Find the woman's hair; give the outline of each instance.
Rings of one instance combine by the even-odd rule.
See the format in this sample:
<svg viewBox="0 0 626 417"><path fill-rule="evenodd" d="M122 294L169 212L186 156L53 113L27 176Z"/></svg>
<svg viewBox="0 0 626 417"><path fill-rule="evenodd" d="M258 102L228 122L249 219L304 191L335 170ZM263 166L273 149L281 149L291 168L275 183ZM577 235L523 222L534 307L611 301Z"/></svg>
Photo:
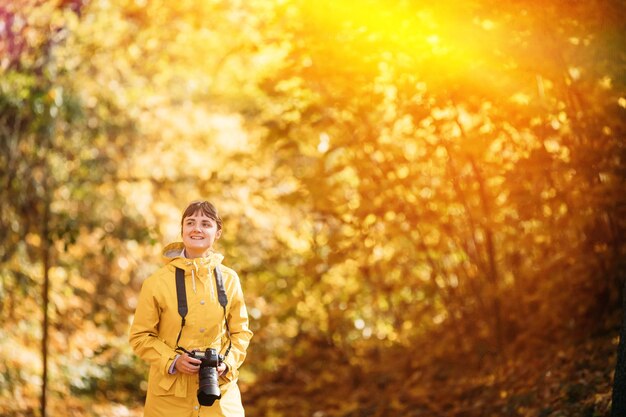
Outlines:
<svg viewBox="0 0 626 417"><path fill-rule="evenodd" d="M214 220L217 226L217 230L222 230L222 221L215 206L211 202L198 200L190 203L184 211L181 220L181 231L185 218L186 218L200 213Z"/></svg>

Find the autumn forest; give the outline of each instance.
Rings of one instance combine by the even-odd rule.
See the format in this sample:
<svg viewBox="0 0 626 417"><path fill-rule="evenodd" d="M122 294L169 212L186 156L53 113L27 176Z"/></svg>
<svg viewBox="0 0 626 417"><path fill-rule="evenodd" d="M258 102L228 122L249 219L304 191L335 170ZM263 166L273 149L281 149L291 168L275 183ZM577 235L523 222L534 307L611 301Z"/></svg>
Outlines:
<svg viewBox="0 0 626 417"><path fill-rule="evenodd" d="M240 275L254 336L239 381L247 417L594 417L626 415L626 383L613 393L623 315L623 289L626 278L626 4L617 0L424 1L414 0L3 0L0 7L0 413L1 417L139 417L146 394L147 366L130 350L128 334L142 282L162 264L161 251L167 243L180 240L180 213L188 202L201 198L214 202L225 221L217 249Z"/></svg>

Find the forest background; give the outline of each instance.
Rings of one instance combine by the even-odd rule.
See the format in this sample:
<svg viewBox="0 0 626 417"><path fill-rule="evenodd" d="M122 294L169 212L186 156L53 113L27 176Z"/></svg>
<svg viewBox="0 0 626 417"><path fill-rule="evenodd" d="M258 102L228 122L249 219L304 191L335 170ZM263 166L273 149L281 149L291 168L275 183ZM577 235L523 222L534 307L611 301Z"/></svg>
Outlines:
<svg viewBox="0 0 626 417"><path fill-rule="evenodd" d="M142 281L159 266L162 245L179 237L179 212L191 199L208 198L221 209L225 231L218 248L241 277L255 335L239 380L248 417L529 416L608 416L621 315L621 290L626 279L625 246L626 10L618 0L422 1L390 0L178 0L174 2L137 0L4 0L0 6L0 416L38 416L45 371L47 416L140 416L145 392L146 367L131 351L126 338Z"/></svg>

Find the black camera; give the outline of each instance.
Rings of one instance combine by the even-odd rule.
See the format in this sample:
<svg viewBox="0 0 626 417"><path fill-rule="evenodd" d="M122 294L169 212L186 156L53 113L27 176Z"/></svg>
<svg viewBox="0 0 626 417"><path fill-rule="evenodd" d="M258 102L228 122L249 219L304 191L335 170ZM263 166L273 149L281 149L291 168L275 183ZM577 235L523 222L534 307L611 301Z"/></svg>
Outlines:
<svg viewBox="0 0 626 417"><path fill-rule="evenodd" d="M224 358L221 354L220 356L215 349L209 348L204 351L194 351L188 353L190 357L201 360L199 372L199 388L197 392L197 397L200 404L204 406L210 406L217 400L221 398L221 392L218 383L218 376L217 367L223 362Z"/></svg>

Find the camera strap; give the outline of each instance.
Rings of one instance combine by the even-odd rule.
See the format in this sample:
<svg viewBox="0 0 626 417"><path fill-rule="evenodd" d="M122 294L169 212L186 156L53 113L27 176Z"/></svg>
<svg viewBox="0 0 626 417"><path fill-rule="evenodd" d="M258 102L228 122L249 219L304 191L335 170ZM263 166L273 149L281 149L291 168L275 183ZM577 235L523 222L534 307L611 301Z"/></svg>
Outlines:
<svg viewBox="0 0 626 417"><path fill-rule="evenodd" d="M185 281L184 277L185 273L183 269L176 267L176 286L178 306L178 311L181 318L181 327L177 337L176 344L177 348L179 347L179 343L185 323L185 318L188 312L188 307L186 294ZM228 347L223 356L226 357L230 351L232 345L227 317L226 308L228 300L224 286L223 277L221 272L218 266L215 266L214 272L218 296L218 300L223 309L225 325L229 343Z"/></svg>

